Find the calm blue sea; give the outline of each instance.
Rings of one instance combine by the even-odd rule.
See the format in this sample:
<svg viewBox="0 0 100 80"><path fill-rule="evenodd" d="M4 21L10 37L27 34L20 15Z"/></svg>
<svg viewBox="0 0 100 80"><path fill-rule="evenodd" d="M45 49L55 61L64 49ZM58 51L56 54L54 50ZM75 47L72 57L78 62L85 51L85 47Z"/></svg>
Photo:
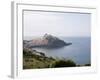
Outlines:
<svg viewBox="0 0 100 80"><path fill-rule="evenodd" d="M91 38L89 37L65 37L67 38L63 37L59 38L63 40L66 42L70 42L73 44L71 45L56 49L51 49L37 48L32 48L38 51L43 52L48 56L51 56L56 58L60 58L71 59L75 62L76 62L76 64L82 65L86 64L90 64L91 62Z"/></svg>

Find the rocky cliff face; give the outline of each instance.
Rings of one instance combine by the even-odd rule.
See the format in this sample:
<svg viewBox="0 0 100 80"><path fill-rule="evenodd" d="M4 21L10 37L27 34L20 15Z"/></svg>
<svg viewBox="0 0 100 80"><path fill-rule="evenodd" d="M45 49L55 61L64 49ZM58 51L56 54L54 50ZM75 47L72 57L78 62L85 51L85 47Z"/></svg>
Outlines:
<svg viewBox="0 0 100 80"><path fill-rule="evenodd" d="M67 43L62 40L61 40L58 38L54 36L47 34L46 33L43 37L35 39L28 41L24 40L23 44L24 42L24 47L32 48L36 47L40 47L51 48L58 48L62 47L73 44L71 43Z"/></svg>

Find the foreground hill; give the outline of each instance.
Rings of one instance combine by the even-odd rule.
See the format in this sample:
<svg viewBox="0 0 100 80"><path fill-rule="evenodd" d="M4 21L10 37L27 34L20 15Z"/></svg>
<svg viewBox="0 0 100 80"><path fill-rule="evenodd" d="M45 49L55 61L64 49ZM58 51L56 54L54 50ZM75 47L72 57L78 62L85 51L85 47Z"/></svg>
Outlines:
<svg viewBox="0 0 100 80"><path fill-rule="evenodd" d="M73 67L77 65L71 60L64 60L56 59L52 57L48 57L44 54L46 53L38 52L38 51L27 48L24 48L23 51L23 69L30 69L43 68L52 68L56 67L54 68L59 67Z"/></svg>
<svg viewBox="0 0 100 80"><path fill-rule="evenodd" d="M31 40L30 41L24 40L24 47L29 48L39 47L52 48L58 48L70 45L73 43L67 43L60 39L54 36L47 34L46 33L43 37Z"/></svg>
<svg viewBox="0 0 100 80"><path fill-rule="evenodd" d="M43 68L52 68L67 67L76 67L87 66L91 66L91 64L77 65L74 61L65 59L57 59L52 57L48 57L44 54L46 53L41 52L28 48L24 48L23 51L23 69L34 69L38 68L36 69Z"/></svg>

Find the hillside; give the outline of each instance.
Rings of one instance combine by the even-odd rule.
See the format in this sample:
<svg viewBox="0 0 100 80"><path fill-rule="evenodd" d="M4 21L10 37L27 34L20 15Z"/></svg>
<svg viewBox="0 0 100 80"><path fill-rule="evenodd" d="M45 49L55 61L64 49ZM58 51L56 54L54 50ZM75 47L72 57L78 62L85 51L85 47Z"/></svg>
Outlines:
<svg viewBox="0 0 100 80"><path fill-rule="evenodd" d="M64 41L54 36L47 34L43 35L45 36L39 38L33 39L29 41L25 40L24 40L23 44L24 42L24 47L27 48L41 47L44 48L42 47L49 48L58 48L70 45L73 43L67 43Z"/></svg>
<svg viewBox="0 0 100 80"><path fill-rule="evenodd" d="M52 68L56 67L54 68L59 67L73 67L77 65L71 60L64 60L56 59L52 57L48 57L44 54L46 53L38 52L38 51L27 48L24 48L23 51L23 69L34 69L39 68L37 69L42 68Z"/></svg>

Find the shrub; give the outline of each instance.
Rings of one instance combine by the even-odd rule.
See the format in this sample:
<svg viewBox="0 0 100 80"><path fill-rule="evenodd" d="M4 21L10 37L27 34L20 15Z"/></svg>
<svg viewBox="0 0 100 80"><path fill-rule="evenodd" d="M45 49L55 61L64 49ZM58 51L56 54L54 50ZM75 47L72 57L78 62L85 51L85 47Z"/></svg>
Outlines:
<svg viewBox="0 0 100 80"><path fill-rule="evenodd" d="M55 61L55 63L51 66L54 67L56 68L57 67L75 67L77 65L71 60L57 60L59 61Z"/></svg>
<svg viewBox="0 0 100 80"><path fill-rule="evenodd" d="M91 66L91 64L85 64L85 66Z"/></svg>

